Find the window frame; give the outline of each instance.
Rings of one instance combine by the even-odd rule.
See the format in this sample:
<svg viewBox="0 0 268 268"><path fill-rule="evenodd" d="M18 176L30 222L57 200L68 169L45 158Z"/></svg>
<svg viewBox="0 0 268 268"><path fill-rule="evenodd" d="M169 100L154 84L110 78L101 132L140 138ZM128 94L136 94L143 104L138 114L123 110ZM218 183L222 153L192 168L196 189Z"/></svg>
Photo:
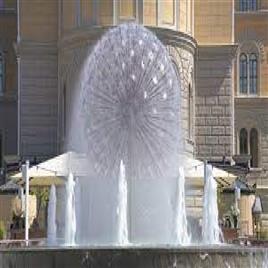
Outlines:
<svg viewBox="0 0 268 268"><path fill-rule="evenodd" d="M237 92L239 96L244 96L255 97L259 95L259 81L260 77L259 68L259 55L255 50L247 52L242 51L239 55L238 62L238 73L237 88ZM242 59L243 61L240 60Z"/></svg>
<svg viewBox="0 0 268 268"><path fill-rule="evenodd" d="M249 153L248 142L248 130L245 128L241 128L239 132L239 154L247 154ZM243 137L243 142L242 143L242 139ZM243 133L243 136L242 135Z"/></svg>
<svg viewBox="0 0 268 268"><path fill-rule="evenodd" d="M246 95L248 92L248 59L247 54L243 53L241 53L239 59L239 93L242 95Z"/></svg>
<svg viewBox="0 0 268 268"><path fill-rule="evenodd" d="M257 53L251 53L249 56L249 74L248 72L249 78L249 95L257 95L257 91L258 85L257 87L258 79L258 58L256 54Z"/></svg>
<svg viewBox="0 0 268 268"><path fill-rule="evenodd" d="M259 134L258 130L254 127L250 129L249 136L249 149L251 157L250 166L254 168L257 168L259 165ZM256 147L256 151L254 151L254 144ZM254 141L253 139L254 137ZM253 154L254 152L254 156Z"/></svg>
<svg viewBox="0 0 268 268"><path fill-rule="evenodd" d="M240 0L239 3L239 11L244 12L253 12L258 10L258 0Z"/></svg>
<svg viewBox="0 0 268 268"><path fill-rule="evenodd" d="M240 155L250 155L251 157L250 161L249 162L249 167L252 168L258 168L260 165L260 142L259 144L260 138L260 133L257 127L253 125L249 127L242 127L238 129L237 136L238 137L237 152ZM253 132L255 136L254 143L252 141L253 137ZM244 137L241 135L244 131ZM246 150L240 148L246 147ZM253 146L255 145L256 147ZM253 149L255 148L256 150Z"/></svg>

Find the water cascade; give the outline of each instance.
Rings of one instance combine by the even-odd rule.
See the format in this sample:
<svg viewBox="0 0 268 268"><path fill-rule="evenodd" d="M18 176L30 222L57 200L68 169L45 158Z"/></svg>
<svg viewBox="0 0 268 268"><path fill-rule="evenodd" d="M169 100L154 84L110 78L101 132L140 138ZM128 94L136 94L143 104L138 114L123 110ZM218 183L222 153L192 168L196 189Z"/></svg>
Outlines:
<svg viewBox="0 0 268 268"><path fill-rule="evenodd" d="M176 216L175 233L176 241L175 243L179 245L188 245L190 242L190 237L188 233L187 224L186 212L185 199L185 178L184 171L183 167L179 167L179 174L177 184L176 205L175 210L176 208Z"/></svg>
<svg viewBox="0 0 268 268"><path fill-rule="evenodd" d="M174 240L174 225L177 212L174 208L174 203L176 199L179 170L178 164L182 153L181 94L180 78L177 74L167 49L152 32L142 26L134 24L123 24L108 31L103 36L93 48L89 50L80 73L79 83L75 91L70 131L68 135L68 149L84 156L86 170L75 172L81 183L81 212L77 222L79 230L83 230L83 234L76 236L76 244L125 245L128 241L132 244L172 244ZM128 189L123 175L126 174ZM119 183L118 174L121 174Z"/></svg>
<svg viewBox="0 0 268 268"><path fill-rule="evenodd" d="M65 232L64 241L65 245L72 246L76 245L75 244L76 226L75 204L75 184L74 177L72 173L69 173L68 179L66 185L66 201L65 222Z"/></svg>
<svg viewBox="0 0 268 268"><path fill-rule="evenodd" d="M125 171L125 166L122 160L121 159L120 165L119 184L118 205L117 211L118 221L118 242L120 246L123 246L128 245L128 223L127 216L128 204L127 206L128 194L127 183Z"/></svg>
<svg viewBox="0 0 268 268"><path fill-rule="evenodd" d="M56 196L56 190L55 185L51 185L49 198L48 209L47 234L47 240L49 245L55 245L56 241L57 232L56 217L56 207L57 203Z"/></svg>
<svg viewBox="0 0 268 268"><path fill-rule="evenodd" d="M217 193L217 184L213 176L212 166L210 165L206 165L205 163L204 167L205 171L205 181L203 201L203 227L202 231L203 237L203 243L206 244L219 244L220 242L220 230L218 222L218 216Z"/></svg>

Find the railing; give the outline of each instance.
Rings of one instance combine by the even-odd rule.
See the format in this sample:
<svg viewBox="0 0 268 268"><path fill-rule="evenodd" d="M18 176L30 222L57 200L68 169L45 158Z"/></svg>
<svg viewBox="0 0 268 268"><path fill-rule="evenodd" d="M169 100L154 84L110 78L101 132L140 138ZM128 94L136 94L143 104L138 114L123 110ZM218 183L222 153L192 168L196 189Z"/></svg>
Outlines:
<svg viewBox="0 0 268 268"><path fill-rule="evenodd" d="M43 239L31 239L27 241L25 240L0 240L0 250L3 249L17 248L28 247L45 246L46 244L46 239L42 238Z"/></svg>

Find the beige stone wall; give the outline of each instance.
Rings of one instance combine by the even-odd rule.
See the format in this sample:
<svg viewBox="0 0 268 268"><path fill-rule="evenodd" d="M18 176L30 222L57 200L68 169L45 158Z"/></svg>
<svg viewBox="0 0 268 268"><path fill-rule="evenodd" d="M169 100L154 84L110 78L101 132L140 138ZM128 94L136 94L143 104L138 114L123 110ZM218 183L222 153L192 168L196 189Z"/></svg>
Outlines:
<svg viewBox="0 0 268 268"><path fill-rule="evenodd" d="M258 132L258 138L259 142L258 151L259 149L258 157L259 167L263 168L268 169L268 112L267 114L268 108L268 99L266 98L264 99L256 97L258 98L236 98L235 103L235 113L236 115L235 120L236 142L236 153L238 153L239 138L239 132L241 128L246 128L249 134L250 128L256 128Z"/></svg>
<svg viewBox="0 0 268 268"><path fill-rule="evenodd" d="M25 0L27 1L19 1L20 5L19 9L20 11L20 32L21 40L29 41L46 42L56 41L58 34L58 1L49 1L39 0L31 1ZM72 1L68 0L67 2Z"/></svg>
<svg viewBox="0 0 268 268"><path fill-rule="evenodd" d="M214 1L216 0L194 0L194 15L195 13L194 22L194 36L200 44L225 44L232 43L232 9L233 7L232 0Z"/></svg>
<svg viewBox="0 0 268 268"><path fill-rule="evenodd" d="M187 22L188 24L187 17L188 19L187 12L188 10L187 9L188 1L186 0L183 0L179 1L179 11L180 9L179 16L179 27L180 31L185 32L187 32Z"/></svg>
<svg viewBox="0 0 268 268"><path fill-rule="evenodd" d="M144 0L143 9L143 21L144 25L152 26L156 26L157 22L157 0Z"/></svg>
<svg viewBox="0 0 268 268"><path fill-rule="evenodd" d="M93 24L94 13L93 6L93 1L95 0L81 0L81 8L82 26L87 25Z"/></svg>
<svg viewBox="0 0 268 268"><path fill-rule="evenodd" d="M235 40L241 47L248 42L248 46L256 47L258 52L259 67L259 81L258 79L259 95L262 96L268 96L268 30L268 13L262 15L255 13L253 14L241 13L235 15ZM235 90L237 95L239 88L238 82L239 82L237 71L236 73L236 86ZM239 52L243 50L241 48L238 52L237 62L239 58ZM237 63L237 70L238 68L238 62Z"/></svg>
<svg viewBox="0 0 268 268"><path fill-rule="evenodd" d="M61 13L62 19L62 24L61 28L63 32L71 30L75 28L76 26L76 0L68 0L66 1L61 1L61 9L62 15Z"/></svg>
<svg viewBox="0 0 268 268"><path fill-rule="evenodd" d="M98 24L103 25L112 25L113 23L113 1L109 0L101 0L103 1L99 1L98 11L98 19L97 17ZM129 0L127 0L124 4L121 0L119 3L119 11L120 17L129 15L132 11L133 13L133 7L132 9L130 5L128 8L128 4L131 4Z"/></svg>
<svg viewBox="0 0 268 268"><path fill-rule="evenodd" d="M57 108L58 96L57 87L58 87L57 50L55 44L45 44L27 43L25 42L20 45L21 67L21 71L20 106L20 152L23 157L32 159L34 157L48 158L55 155L57 152L57 116L58 112Z"/></svg>
<svg viewBox="0 0 268 268"><path fill-rule="evenodd" d="M74 0L60 1L60 10L61 32L66 34L76 28L95 25L101 25L101 26L117 24L128 21L135 21L150 26L154 26L170 28L191 34L193 29L192 17L193 11L193 0L182 0L178 1L174 0L146 0L142 1L136 0L119 0L115 1L111 0L101 0L97 1L89 0L82 0L78 1Z"/></svg>
<svg viewBox="0 0 268 268"><path fill-rule="evenodd" d="M196 152L198 158L217 161L221 161L225 155L230 161L234 150L233 130L234 122L233 91L233 78L232 76L233 60L235 56L236 46L227 45L223 46L199 46L196 70L196 102L195 110L196 120L195 118L196 126Z"/></svg>
<svg viewBox="0 0 268 268"><path fill-rule="evenodd" d="M56 154L57 150L57 82L58 75L57 64L58 16L58 1L34 0L36 1L19 1L20 33L20 41L18 44L17 52L20 59L20 100L19 104L20 114L19 123L20 121L19 142L20 153L23 157L31 158L35 157L47 158ZM68 0L63 3L72 3Z"/></svg>
<svg viewBox="0 0 268 268"><path fill-rule="evenodd" d="M4 70L5 74L4 81L4 94L10 96L16 95L17 83L17 62L15 52L13 46L13 42L15 42L17 37L17 26L16 13L13 12L5 15L0 15L0 51L4 53L4 62L5 66Z"/></svg>
<svg viewBox="0 0 268 268"><path fill-rule="evenodd" d="M0 11L0 50L3 58L4 68L4 81L3 96L1 93L0 100L0 134L2 139L1 142L2 142L1 146L2 150L0 153L4 155L11 154L16 154L17 150L17 105L16 101L17 93L17 61L14 46L17 36L17 25L16 0L4 0L4 11ZM0 167L2 164L0 161Z"/></svg>

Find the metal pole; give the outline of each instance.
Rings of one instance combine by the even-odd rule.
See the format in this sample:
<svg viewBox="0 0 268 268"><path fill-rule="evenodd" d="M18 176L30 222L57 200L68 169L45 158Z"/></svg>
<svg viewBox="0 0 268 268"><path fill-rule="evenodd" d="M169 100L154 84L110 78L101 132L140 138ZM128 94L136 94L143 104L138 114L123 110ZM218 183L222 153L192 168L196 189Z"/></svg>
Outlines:
<svg viewBox="0 0 268 268"><path fill-rule="evenodd" d="M22 167L22 171L23 177L25 184L25 237L26 245L28 245L29 237L29 220L28 222L29 214L28 202L29 194L29 161L27 160L25 164Z"/></svg>

